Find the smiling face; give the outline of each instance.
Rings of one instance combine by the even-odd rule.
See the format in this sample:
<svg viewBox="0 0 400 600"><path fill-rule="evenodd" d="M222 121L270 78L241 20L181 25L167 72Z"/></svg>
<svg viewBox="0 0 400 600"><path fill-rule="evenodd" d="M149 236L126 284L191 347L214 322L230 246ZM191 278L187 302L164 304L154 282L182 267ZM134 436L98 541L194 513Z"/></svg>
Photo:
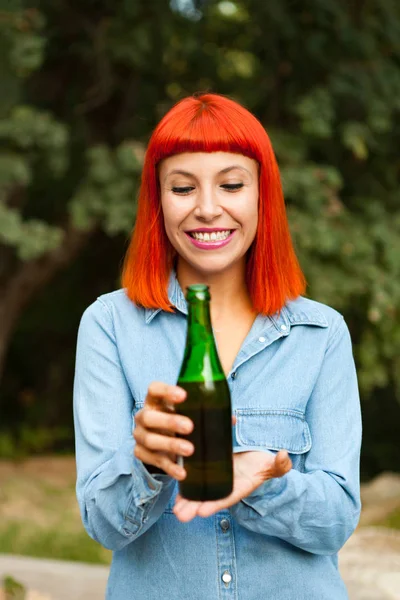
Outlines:
<svg viewBox="0 0 400 600"><path fill-rule="evenodd" d="M206 153L195 152L178 154L165 159L160 163L159 174L162 207L166 232L170 242L177 252L180 260L185 262L194 270L204 275L213 275L224 272L245 262L245 256L256 234L258 218L258 165L256 161L240 154L221 152Z"/></svg>

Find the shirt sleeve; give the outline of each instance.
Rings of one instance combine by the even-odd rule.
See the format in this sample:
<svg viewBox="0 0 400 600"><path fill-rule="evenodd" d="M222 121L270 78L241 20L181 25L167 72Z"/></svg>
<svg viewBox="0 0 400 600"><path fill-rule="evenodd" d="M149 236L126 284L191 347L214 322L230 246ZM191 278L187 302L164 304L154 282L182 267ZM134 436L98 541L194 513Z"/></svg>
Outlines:
<svg viewBox="0 0 400 600"><path fill-rule="evenodd" d="M270 479L257 488L253 493L231 508L232 514L241 525L257 533L274 536L311 553L323 555L335 554L352 534L359 520L361 507L360 496L359 469L361 438L361 414L357 380L350 335L342 316L328 344L318 378L307 406L306 417L311 432L312 446L305 459L304 473L293 469L281 478Z"/></svg>
<svg viewBox="0 0 400 600"><path fill-rule="evenodd" d="M165 474L150 474L141 461L134 456L133 422L132 413L134 401L120 362L114 333L112 316L108 307L99 299L83 313L78 333L73 403L77 470L77 497L84 526L90 536L105 547L114 550L119 550L148 530L162 514L172 494L174 479Z"/></svg>

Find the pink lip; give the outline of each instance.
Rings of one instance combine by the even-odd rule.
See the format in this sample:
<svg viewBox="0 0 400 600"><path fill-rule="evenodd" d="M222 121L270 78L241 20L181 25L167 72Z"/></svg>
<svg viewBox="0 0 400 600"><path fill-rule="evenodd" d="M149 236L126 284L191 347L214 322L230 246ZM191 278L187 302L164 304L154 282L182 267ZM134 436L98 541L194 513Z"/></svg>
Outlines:
<svg viewBox="0 0 400 600"><path fill-rule="evenodd" d="M236 230L233 230L231 234L224 240L217 240L213 242L202 242L193 238L186 232L185 233L188 238L192 244L196 247L200 249L211 250L220 248L227 245L231 240ZM206 232L217 231L225 231L220 229L207 230L203 229L193 230L191 231L202 231Z"/></svg>

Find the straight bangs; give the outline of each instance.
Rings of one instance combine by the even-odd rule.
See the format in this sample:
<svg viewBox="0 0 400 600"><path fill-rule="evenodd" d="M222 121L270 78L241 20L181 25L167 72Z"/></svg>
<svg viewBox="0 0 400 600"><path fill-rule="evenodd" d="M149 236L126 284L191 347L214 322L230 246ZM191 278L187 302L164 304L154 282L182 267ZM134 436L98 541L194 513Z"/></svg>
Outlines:
<svg viewBox="0 0 400 600"><path fill-rule="evenodd" d="M258 226L255 238L247 254L246 281L254 308L259 313L269 315L279 313L287 300L294 299L305 291L306 282L294 252L289 230L278 167L269 137L260 122L246 109L234 101L215 93L182 99L164 116L154 131L149 142L144 162L136 222L130 244L125 258L122 276L122 285L126 290L128 296L135 304L148 308L158 308L170 312L175 311L168 297L168 282L176 253L166 235L161 207L158 177L158 165L164 158L187 152L228 152L242 154L257 161L259 165L259 193Z"/></svg>
<svg viewBox="0 0 400 600"><path fill-rule="evenodd" d="M246 110L232 101L220 96L220 99L226 102L222 111L220 103L214 106L212 94L200 97L198 106L192 104L193 98L187 98L174 107L177 109L174 115L167 114L154 133L148 149L152 156L153 164L157 165L163 159L173 155L188 152L225 152L238 153L261 162L262 157L260 142L269 144L267 134L258 121ZM249 127L250 123L254 127Z"/></svg>

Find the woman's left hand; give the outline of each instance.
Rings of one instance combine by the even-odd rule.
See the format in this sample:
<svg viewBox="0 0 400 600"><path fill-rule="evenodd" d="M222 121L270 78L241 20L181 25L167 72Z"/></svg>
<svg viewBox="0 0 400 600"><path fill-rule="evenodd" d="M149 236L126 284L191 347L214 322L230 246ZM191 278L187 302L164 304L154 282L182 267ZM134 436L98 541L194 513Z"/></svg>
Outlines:
<svg viewBox="0 0 400 600"><path fill-rule="evenodd" d="M272 478L281 477L287 473L292 467L292 463L286 450L281 450L275 455L268 453L257 451L251 451L233 454L234 479L233 490L229 496L220 500L203 502L188 500L178 494L176 500L173 511L177 518L182 522L188 522L197 516L204 517L208 517L220 510L230 507L249 495L265 481Z"/></svg>

